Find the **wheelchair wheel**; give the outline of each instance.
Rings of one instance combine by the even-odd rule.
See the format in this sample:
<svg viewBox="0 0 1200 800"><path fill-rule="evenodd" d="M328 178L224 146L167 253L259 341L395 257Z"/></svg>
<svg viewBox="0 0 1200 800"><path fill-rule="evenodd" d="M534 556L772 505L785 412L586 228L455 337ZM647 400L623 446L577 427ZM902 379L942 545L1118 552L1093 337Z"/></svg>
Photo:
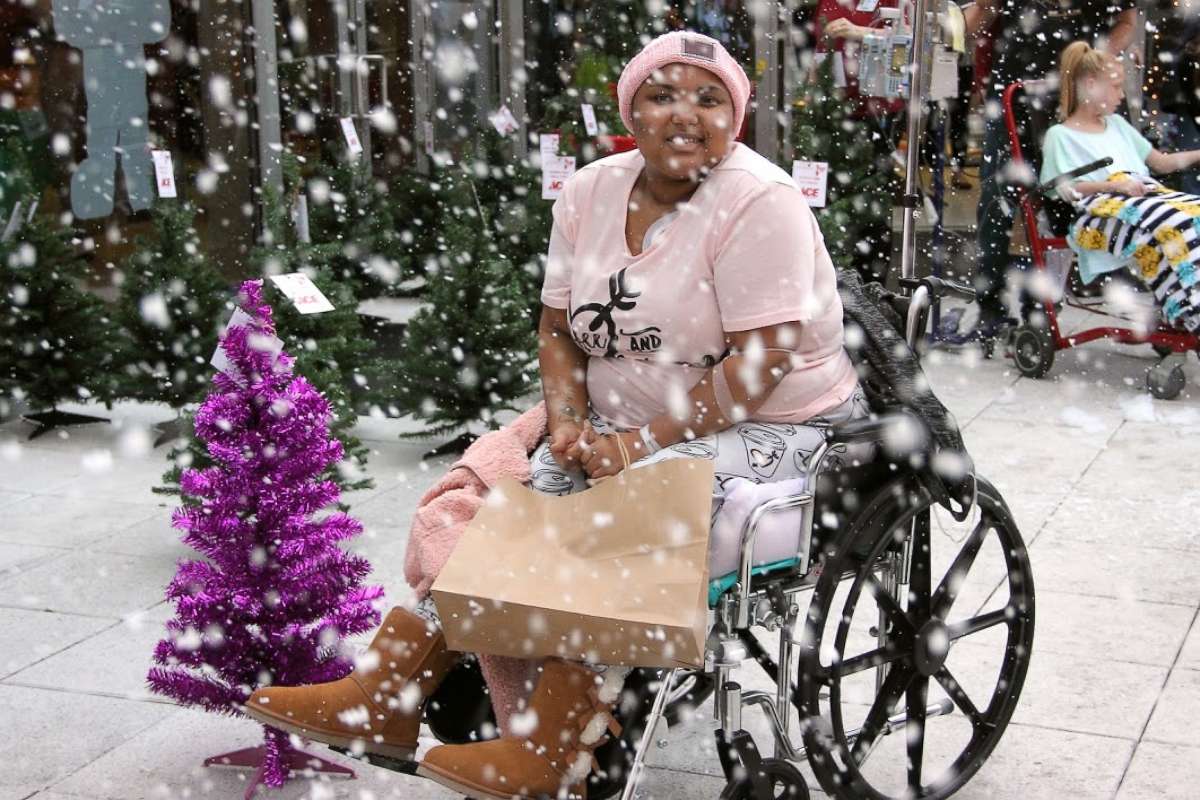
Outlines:
<svg viewBox="0 0 1200 800"><path fill-rule="evenodd" d="M1181 394L1186 384L1186 376L1181 366L1168 367L1160 363L1148 371L1146 378L1147 389L1154 398L1165 400L1174 400Z"/></svg>
<svg viewBox="0 0 1200 800"><path fill-rule="evenodd" d="M464 657L451 670L430 698L425 710L425 720L434 736L443 744L463 744L475 741L480 741L495 735L496 723L485 681L477 660L473 657Z"/></svg>
<svg viewBox="0 0 1200 800"><path fill-rule="evenodd" d="M802 644L798 692L805 711L805 742L812 767L825 792L837 798L947 798L963 786L984 762L1001 737L1016 706L1029 664L1034 628L1034 590L1028 554L1009 510L993 486L979 479L978 507L967 522L946 532L942 516L927 491L912 477L897 481L878 494L850 526L838 552L829 557L813 595ZM911 537L912 558L907 593L889 591L890 581L900 572L905 539Z"/></svg>
<svg viewBox="0 0 1200 800"><path fill-rule="evenodd" d="M809 800L810 794L803 776L796 767L786 760L772 758L761 760L760 771L771 788L771 795L763 799L755 794L753 783L746 777L736 779L727 784L720 796L720 800Z"/></svg>
<svg viewBox="0 0 1200 800"><path fill-rule="evenodd" d="M1052 367L1055 353L1054 342L1046 330L1026 324L1015 329L1012 335L1011 346L1012 354L1017 369L1024 377L1037 378L1044 377Z"/></svg>

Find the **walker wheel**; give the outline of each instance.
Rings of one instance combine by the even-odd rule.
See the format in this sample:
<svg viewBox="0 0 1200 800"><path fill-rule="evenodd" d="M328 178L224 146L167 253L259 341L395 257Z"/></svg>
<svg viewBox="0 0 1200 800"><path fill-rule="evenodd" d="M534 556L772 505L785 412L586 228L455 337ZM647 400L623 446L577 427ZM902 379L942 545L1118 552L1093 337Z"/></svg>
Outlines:
<svg viewBox="0 0 1200 800"><path fill-rule="evenodd" d="M1148 390L1153 397L1164 400L1172 400L1177 398L1182 392L1187 382L1182 367L1178 365L1168 368L1162 364L1158 364L1147 373L1146 380Z"/></svg>
<svg viewBox="0 0 1200 800"><path fill-rule="evenodd" d="M1011 351L1017 369L1024 377L1037 378L1044 377L1053 366L1055 350L1054 342L1044 329L1025 324L1013 330L1011 342Z"/></svg>
<svg viewBox="0 0 1200 800"><path fill-rule="evenodd" d="M730 781L720 795L720 800L809 800L810 796L808 788L803 776L794 765L783 759L768 758L761 761L760 770L771 788L771 796L763 798L755 794L753 783L746 775Z"/></svg>

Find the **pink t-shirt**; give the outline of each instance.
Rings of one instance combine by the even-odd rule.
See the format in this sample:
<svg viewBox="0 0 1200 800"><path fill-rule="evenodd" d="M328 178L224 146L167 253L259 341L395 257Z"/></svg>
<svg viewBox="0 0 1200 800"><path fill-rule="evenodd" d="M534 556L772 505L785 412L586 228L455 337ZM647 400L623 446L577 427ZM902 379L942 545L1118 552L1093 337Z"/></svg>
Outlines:
<svg viewBox="0 0 1200 800"><path fill-rule="evenodd" d="M587 384L592 408L611 424L634 428L669 410L686 409L686 395L726 352L725 334L792 321L802 323L790 371L751 419L768 422L801 422L838 406L851 395L858 377L843 347L842 309L833 267L816 220L790 176L746 146L738 144L639 255L630 255L625 236L626 207L644 160L637 149L588 164L567 181L553 208L553 224L542 301L547 306L567 309L574 341L588 355Z"/></svg>

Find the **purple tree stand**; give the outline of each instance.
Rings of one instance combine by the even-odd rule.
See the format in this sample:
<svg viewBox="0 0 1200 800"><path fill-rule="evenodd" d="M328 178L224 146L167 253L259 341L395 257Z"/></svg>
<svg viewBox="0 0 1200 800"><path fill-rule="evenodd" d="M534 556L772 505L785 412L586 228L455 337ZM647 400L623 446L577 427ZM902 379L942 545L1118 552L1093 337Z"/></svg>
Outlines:
<svg viewBox="0 0 1200 800"><path fill-rule="evenodd" d="M202 764L206 767L243 770L255 770L251 779L244 795L244 800L252 800L261 784L263 786L265 746L258 746L234 751L206 758ZM284 757L289 768L294 774L303 775L307 772L351 779L356 777L354 771L341 765L299 750L290 750Z"/></svg>

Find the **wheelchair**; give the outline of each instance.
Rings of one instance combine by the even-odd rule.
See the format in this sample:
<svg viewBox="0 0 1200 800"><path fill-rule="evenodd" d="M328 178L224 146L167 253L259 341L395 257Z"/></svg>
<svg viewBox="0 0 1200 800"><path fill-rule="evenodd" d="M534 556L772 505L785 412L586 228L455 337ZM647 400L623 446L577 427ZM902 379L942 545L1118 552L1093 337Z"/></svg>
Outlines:
<svg viewBox="0 0 1200 800"><path fill-rule="evenodd" d="M1110 339L1123 344L1150 344L1163 361L1146 373L1147 390L1159 399L1175 399L1186 385L1181 358L1174 354L1200 353L1200 337L1166 325L1155 318L1153 330L1145 331L1145 326L1098 326L1064 335L1057 319L1063 305L1100 315L1113 316L1095 290L1087 291L1071 272L1072 253L1066 239L1076 213L1066 201L1045 194L1059 184L1113 163L1105 158L1039 184L1033 176L1040 174L1041 143L1053 121L1058 96L1042 80L1010 84L1003 93L1003 111L1016 173L1026 177L1015 184L1020 212L1028 237L1034 274L1043 278L1037 296L1022 298L1022 323L1010 333L1009 352L1019 373L1029 378L1043 378L1052 368L1056 352L1099 339ZM1143 285L1121 270L1104 277L1125 284L1135 292L1149 294Z"/></svg>
<svg viewBox="0 0 1200 800"><path fill-rule="evenodd" d="M684 722L712 697L716 749L726 781L720 800L804 800L810 793L797 763L807 760L825 792L836 798L950 797L976 773L999 741L1017 705L1031 657L1034 623L1034 585L1027 550L1004 499L988 481L968 473L958 503L935 490L927 449L894 445L892 428L914 425L914 417L905 407L878 407L872 417L834 426L808 464L807 492L770 499L753 510L741 530L740 568L733 575L710 585L711 624L703 669L635 669L629 674L615 714L624 731L595 752L599 767L588 780L588 800L634 799L661 722ZM425 722L440 741L458 744L494 734L494 720L478 666L469 656L455 669L428 702ZM913 289L911 297L890 296L889 301L906 331L891 331L896 346L912 349L924 330L931 302L953 293L970 299L972 290L933 277L903 282ZM752 563L758 527L767 514L800 510L799 550L794 558L761 566ZM998 558L984 587L987 610L954 608L973 566L986 547ZM768 728L773 752L766 757L745 723L756 709ZM759 670L774 690L744 689L733 673L743 667ZM943 504L965 528L960 538L936 535ZM412 774L417 765L367 754L370 763ZM758 637L778 635L777 656ZM870 459L849 457L865 448L875 453ZM944 764L936 774L926 768L927 759ZM966 654L962 665L949 663L956 652ZM810 596L802 613L801 595Z"/></svg>

